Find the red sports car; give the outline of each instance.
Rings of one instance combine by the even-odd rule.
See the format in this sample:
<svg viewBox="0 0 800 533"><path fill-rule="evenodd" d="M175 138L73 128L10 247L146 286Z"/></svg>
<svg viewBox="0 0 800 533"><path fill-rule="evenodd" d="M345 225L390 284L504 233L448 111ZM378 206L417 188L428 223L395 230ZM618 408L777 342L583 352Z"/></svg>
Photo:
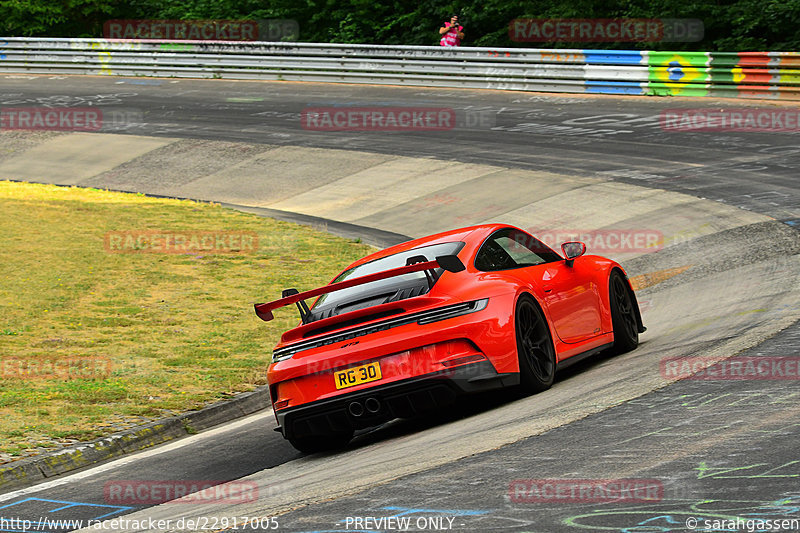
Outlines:
<svg viewBox="0 0 800 533"><path fill-rule="evenodd" d="M256 315L270 321L274 309L296 303L302 323L285 333L273 352L268 378L273 408L282 434L299 450L310 453L342 446L352 438L355 430L370 427L398 417L409 417L451 404L458 395L504 387L520 387L531 393L550 388L557 370L602 350L629 351L637 347L639 334L645 331L634 292L622 267L613 260L585 254L586 246L578 241L562 244L563 257L523 230L505 225L489 224L450 231L393 246L357 261L324 287L301 293L294 289L283 290L283 299L255 305ZM310 308L304 300L318 297Z"/></svg>

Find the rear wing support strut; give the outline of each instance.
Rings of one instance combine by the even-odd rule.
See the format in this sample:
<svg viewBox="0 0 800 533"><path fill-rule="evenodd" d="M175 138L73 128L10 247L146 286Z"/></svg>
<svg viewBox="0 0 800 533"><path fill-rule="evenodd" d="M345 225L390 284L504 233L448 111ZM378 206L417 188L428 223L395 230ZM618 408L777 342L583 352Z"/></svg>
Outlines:
<svg viewBox="0 0 800 533"><path fill-rule="evenodd" d="M325 294L376 281L420 271L426 271L426 277L431 285L436 281L433 272L435 268L441 268L449 272L459 272L464 270L465 266L456 255L438 256L435 260L429 261L425 260L424 256L417 256L409 258L408 262L412 264L334 283L304 292L298 292L296 288L283 290L281 299L266 303L254 304L255 314L264 321L268 321L274 318L272 311L278 308L293 304L297 304L303 323L307 323L310 313L310 308L306 305L305 300Z"/></svg>

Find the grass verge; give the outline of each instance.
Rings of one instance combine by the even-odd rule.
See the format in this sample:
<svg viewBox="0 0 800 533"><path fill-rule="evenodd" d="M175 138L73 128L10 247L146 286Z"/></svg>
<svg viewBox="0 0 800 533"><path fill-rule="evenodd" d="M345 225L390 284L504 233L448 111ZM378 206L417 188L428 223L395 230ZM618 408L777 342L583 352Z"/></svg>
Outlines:
<svg viewBox="0 0 800 533"><path fill-rule="evenodd" d="M280 311L268 324L256 318L251 304L277 298L285 287L309 289L326 283L340 270L372 248L302 226L223 209L218 205L96 190L0 181L0 401L0 458L9 459L77 441L90 440L145 421L193 409L265 383L265 373L272 347L282 332L298 322L293 308ZM189 246L189 253L138 252L118 239L132 233L196 235L220 231L257 237L257 244L232 253L203 252Z"/></svg>

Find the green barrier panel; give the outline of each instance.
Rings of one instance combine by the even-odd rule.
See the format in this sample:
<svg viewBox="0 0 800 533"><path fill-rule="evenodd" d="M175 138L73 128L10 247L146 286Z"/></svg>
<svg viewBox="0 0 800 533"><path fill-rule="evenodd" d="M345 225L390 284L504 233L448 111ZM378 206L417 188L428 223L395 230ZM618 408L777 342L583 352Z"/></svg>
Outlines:
<svg viewBox="0 0 800 533"><path fill-rule="evenodd" d="M660 52L647 51L648 75L648 94L659 95L690 96L705 96L708 88L702 87L697 87L697 84L705 84L711 81L711 78L708 67L710 60L709 54L705 52Z"/></svg>
<svg viewBox="0 0 800 533"><path fill-rule="evenodd" d="M645 91L645 95L658 96L693 96L698 97L709 96L710 87L706 85L694 84L667 83L655 82L649 82Z"/></svg>
<svg viewBox="0 0 800 533"><path fill-rule="evenodd" d="M778 69L777 75L774 76L771 82L772 84L789 85L800 85L800 70L790 69Z"/></svg>
<svg viewBox="0 0 800 533"><path fill-rule="evenodd" d="M682 52L660 51L648 51L643 53L647 58L647 64L650 66L656 66L661 67L676 64L693 67L702 68L710 66L710 53L706 52Z"/></svg>
<svg viewBox="0 0 800 533"><path fill-rule="evenodd" d="M800 59L800 54L780 52L749 52L745 53L723 52L646 52L648 68L648 83L646 93L651 95L696 96L756 97L761 94L768 98L795 98L798 93L787 89L800 85L800 69L792 68Z"/></svg>
<svg viewBox="0 0 800 533"><path fill-rule="evenodd" d="M783 85L796 85L800 84L800 71L796 70L782 69L750 69L734 68L732 69L711 69L711 81L716 84L719 83L741 85L775 85L779 83Z"/></svg>
<svg viewBox="0 0 800 533"><path fill-rule="evenodd" d="M711 82L716 85L719 84L724 84L735 85L743 81L743 74L741 74L741 69L737 69L729 68L725 69L721 68L712 68L710 71ZM758 82L763 84L763 80ZM757 78L761 79L760 74Z"/></svg>

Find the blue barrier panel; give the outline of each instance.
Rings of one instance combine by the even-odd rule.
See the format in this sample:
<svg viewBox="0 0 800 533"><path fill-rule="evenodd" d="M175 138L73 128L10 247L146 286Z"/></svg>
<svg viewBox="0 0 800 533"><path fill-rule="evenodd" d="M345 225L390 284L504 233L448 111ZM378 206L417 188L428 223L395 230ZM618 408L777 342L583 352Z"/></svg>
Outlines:
<svg viewBox="0 0 800 533"><path fill-rule="evenodd" d="M647 64L645 56L642 51L634 51L622 50L618 51L606 50L583 50L585 57L586 64L621 65L636 65Z"/></svg>
<svg viewBox="0 0 800 533"><path fill-rule="evenodd" d="M642 95L645 94L644 83L617 81L597 81L587 80L585 83L585 92L589 93L608 94Z"/></svg>

